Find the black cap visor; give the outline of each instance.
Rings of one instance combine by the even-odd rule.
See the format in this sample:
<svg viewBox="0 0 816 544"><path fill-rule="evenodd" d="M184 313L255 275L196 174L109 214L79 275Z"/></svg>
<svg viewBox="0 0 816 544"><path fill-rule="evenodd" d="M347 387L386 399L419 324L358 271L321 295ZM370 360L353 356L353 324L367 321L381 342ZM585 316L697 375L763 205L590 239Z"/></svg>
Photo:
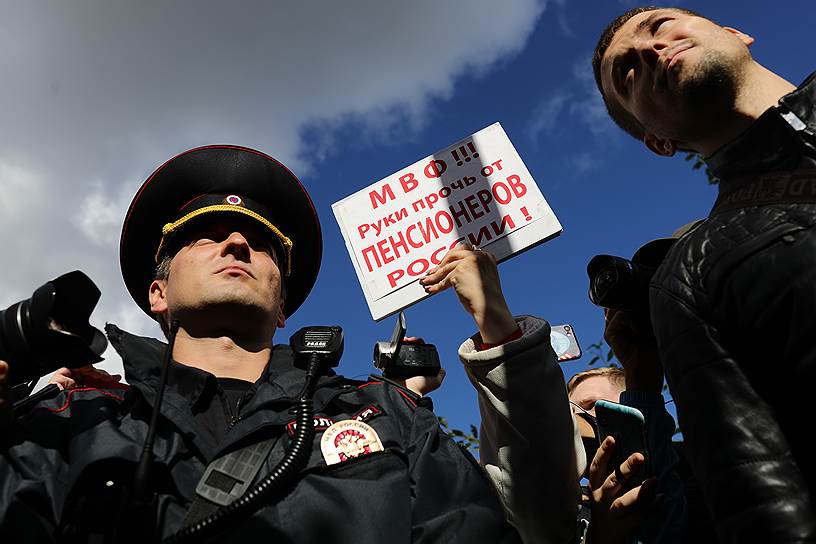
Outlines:
<svg viewBox="0 0 816 544"><path fill-rule="evenodd" d="M291 262L286 264L291 274L286 278L287 292L283 315L290 316L302 304L316 281L322 255L322 237L318 218L309 195L294 175L284 166L273 158L252 149L225 145L217 145L194 149L178 155L158 168L142 186L130 206L123 227L120 243L120 263L125 283L131 295L146 314L151 315L148 297L149 287L155 276L156 254L163 235L162 229L179 218L179 212L192 200L203 195L240 195L263 205L274 218L274 226L292 242Z"/></svg>

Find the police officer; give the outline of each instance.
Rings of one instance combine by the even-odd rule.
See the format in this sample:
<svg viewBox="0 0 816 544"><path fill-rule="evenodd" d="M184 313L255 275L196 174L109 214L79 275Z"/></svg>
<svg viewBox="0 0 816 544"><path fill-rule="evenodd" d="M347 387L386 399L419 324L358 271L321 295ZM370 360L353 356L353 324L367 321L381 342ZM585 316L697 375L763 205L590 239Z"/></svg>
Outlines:
<svg viewBox="0 0 816 544"><path fill-rule="evenodd" d="M306 370L296 364L289 346L273 346L273 334L304 301L317 278L322 248L319 220L306 190L286 167L263 153L242 147L219 145L192 149L164 163L143 184L127 212L120 243L121 266L126 285L137 304L175 338L172 349L157 340L134 336L110 324L105 332L123 359L129 389L77 387L21 416L6 433L0 468L0 534L19 538L24 534L38 542L83 540L94 534L124 541L140 530L151 539L165 538L218 511L223 504L212 500L221 490L233 499L270 474L285 456L297 431L293 408L306 380ZM273 496L264 508L247 513L218 538L237 541L257 534L287 542L515 542L519 534L506 522L498 498L479 468L440 428L427 399L384 380L356 382L325 369L314 390L314 441L308 445L306 464L290 487ZM131 503L133 475L149 428L151 410L159 409L145 514L137 517ZM251 474L244 480L212 468L220 462L237 458ZM163 356L171 350L163 402L157 402ZM250 459L256 444L266 445L257 463Z"/></svg>

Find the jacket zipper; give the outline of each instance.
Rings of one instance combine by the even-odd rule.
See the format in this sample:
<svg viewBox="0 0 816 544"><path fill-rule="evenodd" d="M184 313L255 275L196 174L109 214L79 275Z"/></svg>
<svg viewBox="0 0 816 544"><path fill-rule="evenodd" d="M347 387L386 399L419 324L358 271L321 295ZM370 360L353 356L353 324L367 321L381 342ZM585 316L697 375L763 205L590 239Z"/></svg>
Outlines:
<svg viewBox="0 0 816 544"><path fill-rule="evenodd" d="M236 413L234 414L230 413L231 420L227 427L226 432L229 432L239 421L243 419L241 413L242 407L243 409L245 399L250 399L254 396L254 392L250 394L242 396L238 401L236 407Z"/></svg>
<svg viewBox="0 0 816 544"><path fill-rule="evenodd" d="M236 407L236 415L231 414L231 420L226 430L228 432L242 419L241 414L241 410L244 398L245 397L241 397L238 401Z"/></svg>

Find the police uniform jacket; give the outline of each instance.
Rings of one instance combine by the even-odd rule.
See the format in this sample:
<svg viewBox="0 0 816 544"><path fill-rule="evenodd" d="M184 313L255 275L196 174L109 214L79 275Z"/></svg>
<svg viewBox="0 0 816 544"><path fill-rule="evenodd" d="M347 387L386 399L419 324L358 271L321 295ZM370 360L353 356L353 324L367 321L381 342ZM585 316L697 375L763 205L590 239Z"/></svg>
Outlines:
<svg viewBox="0 0 816 544"><path fill-rule="evenodd" d="M218 381L205 371L172 363L154 447L155 461L151 481L158 498L152 514L144 517L121 501L142 449L159 380L161 362L167 345L154 339L136 337L109 324L107 334L123 360L130 389L75 388L37 406L5 434L0 461L0 541L52 542L87 541L88 535L116 533L125 539L141 532L151 539L163 538L179 530L196 495L195 488L210 461L235 448L263 440L275 443L255 481L265 477L284 456L291 439L294 401L305 381L305 371L295 365L289 347L276 346L265 373L247 392L235 417L226 423L220 438L202 424L201 413L218 397ZM321 377L314 396L316 436L309 461L291 492L231 529L220 541L239 541L258 534L278 542L389 542L518 542L519 536L505 520L497 496L473 458L442 432L428 400L384 381L358 382L334 374ZM374 428L384 450L327 466L320 448L320 436L327 423L357 418Z"/></svg>

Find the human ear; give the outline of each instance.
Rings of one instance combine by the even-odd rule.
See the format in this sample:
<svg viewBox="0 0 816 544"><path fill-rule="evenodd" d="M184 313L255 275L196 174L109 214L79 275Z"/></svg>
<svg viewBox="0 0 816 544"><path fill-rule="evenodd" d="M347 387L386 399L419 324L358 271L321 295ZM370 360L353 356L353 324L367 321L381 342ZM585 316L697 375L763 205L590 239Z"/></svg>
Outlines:
<svg viewBox="0 0 816 544"><path fill-rule="evenodd" d="M167 312L166 282L162 280L154 280L149 287L149 299L151 312L155 314L161 314Z"/></svg>
<svg viewBox="0 0 816 544"><path fill-rule="evenodd" d="M279 312L277 318L277 328L284 328L285 326L284 304L284 300L282 298L279 304Z"/></svg>
<svg viewBox="0 0 816 544"><path fill-rule="evenodd" d="M721 27L725 30L735 35L739 39L747 46L749 46L753 44L755 40L752 36L743 33L736 29L732 27Z"/></svg>
<svg viewBox="0 0 816 544"><path fill-rule="evenodd" d="M660 137L651 133L647 133L644 137L644 143L647 148L654 153L660 156L670 157L674 155L677 149L676 143L672 140Z"/></svg>

